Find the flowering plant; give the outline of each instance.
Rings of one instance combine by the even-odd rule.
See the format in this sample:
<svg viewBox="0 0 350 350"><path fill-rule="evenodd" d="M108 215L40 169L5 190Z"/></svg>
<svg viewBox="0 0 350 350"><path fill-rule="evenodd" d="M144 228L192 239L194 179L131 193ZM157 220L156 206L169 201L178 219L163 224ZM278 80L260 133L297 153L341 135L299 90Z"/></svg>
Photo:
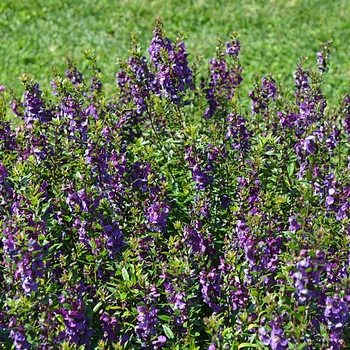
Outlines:
<svg viewBox="0 0 350 350"><path fill-rule="evenodd" d="M57 73L52 81L52 96L46 95L28 74L21 77L25 91L23 101L10 94L4 86L0 88L0 216L2 228L0 239L0 340L5 349L217 349L341 349L349 342L350 289L349 285L350 199L350 96L343 96L339 107L329 110L321 86L328 66L329 44L317 56L318 71L304 71L304 61L297 66L294 97L286 96L272 75L258 79L249 96L252 102L250 112L245 109L239 92L243 82L240 61L242 46L235 33L226 45L218 42L215 58L211 60L207 78L198 76L190 66L186 47L181 36L174 42L167 38L159 18L149 50L149 58L143 56L134 37L130 59L123 62L116 76L117 89L112 99L105 96L95 58L90 52L85 52L91 71L90 79L82 75L70 60L65 77ZM7 121L6 101L10 97L11 107L18 120L17 127Z"/></svg>

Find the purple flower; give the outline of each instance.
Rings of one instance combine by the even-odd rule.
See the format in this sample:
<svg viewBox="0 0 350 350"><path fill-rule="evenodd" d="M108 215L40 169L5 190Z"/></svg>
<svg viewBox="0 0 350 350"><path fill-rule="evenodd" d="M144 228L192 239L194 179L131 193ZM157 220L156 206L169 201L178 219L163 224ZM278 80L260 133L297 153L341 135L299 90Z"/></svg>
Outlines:
<svg viewBox="0 0 350 350"><path fill-rule="evenodd" d="M20 330L11 330L10 334L10 338L13 339L13 343L15 347L16 350L32 349L30 344L26 339L24 331Z"/></svg>
<svg viewBox="0 0 350 350"><path fill-rule="evenodd" d="M200 282L202 286L202 295L204 302L208 304L214 311L214 312L218 312L222 311L222 306L220 302L220 299L222 295L222 292L220 284L221 280L220 272L216 272L213 268L209 273L202 271L200 273Z"/></svg>
<svg viewBox="0 0 350 350"><path fill-rule="evenodd" d="M112 224L114 225L108 225L104 226L104 233L106 237L106 247L108 252L111 259L115 259L117 254L118 254L121 249L126 246L126 244L125 239L123 234L119 229L119 227L117 223Z"/></svg>
<svg viewBox="0 0 350 350"><path fill-rule="evenodd" d="M273 321L269 322L269 325L272 331L268 331L265 326L261 326L258 331L259 333L260 340L262 341L264 345L269 345L272 350L281 350L288 349L288 339L284 337L284 332L282 327L282 323L284 316L285 315L280 315Z"/></svg>
<svg viewBox="0 0 350 350"><path fill-rule="evenodd" d="M320 128L313 134L322 134L322 123L324 116L324 111L327 105L321 90L318 85L311 88L310 79L310 73L302 69L301 65L298 65L296 73L294 77L296 90L295 94L296 98L296 105L299 106L299 115L297 116L298 120L293 123L294 129L296 134L300 139L309 130L311 125L317 123Z"/></svg>
<svg viewBox="0 0 350 350"><path fill-rule="evenodd" d="M16 136L14 132L12 131L11 126L9 122L1 121L0 124L0 150L3 151L11 151L16 149L17 145Z"/></svg>
<svg viewBox="0 0 350 350"><path fill-rule="evenodd" d="M151 64L154 68L155 73L155 77L152 88L152 91L170 99L173 103L178 104L181 102L183 91L184 93L186 87L190 89L194 89L192 72L188 65L187 58L186 48L183 42L178 43L175 48L170 39L165 37L163 31L162 24L158 18L156 27L154 31L154 36L149 47L150 59Z"/></svg>
<svg viewBox="0 0 350 350"><path fill-rule="evenodd" d="M257 85L254 91L249 91L249 96L252 100L252 114L256 114L267 115L269 110L269 100L277 98L277 90L275 82L271 75L267 77L263 77L261 81L261 86Z"/></svg>
<svg viewBox="0 0 350 350"><path fill-rule="evenodd" d="M122 96L124 97L125 103L132 101L135 103L137 115L140 115L147 110L147 104L149 103L150 93L152 90L156 95L159 88L155 82L154 74L149 71L147 59L144 57L136 57L132 56L127 60L125 69L118 73L117 74L117 83L122 90Z"/></svg>
<svg viewBox="0 0 350 350"><path fill-rule="evenodd" d="M51 112L46 110L44 104L42 97L42 92L40 89L39 84L35 83L31 83L26 86L27 91L25 91L24 96L24 101L23 105L25 108L24 118L24 122L29 129L35 120L38 120L43 123L49 121L53 116Z"/></svg>
<svg viewBox="0 0 350 350"><path fill-rule="evenodd" d="M0 162L0 184L4 183L5 180L8 176L8 172L5 166Z"/></svg>
<svg viewBox="0 0 350 350"><path fill-rule="evenodd" d="M260 340L262 341L264 345L268 345L270 344L270 340L269 333L266 329L266 328L262 326L263 327L260 327L258 331L260 336Z"/></svg>
<svg viewBox="0 0 350 350"><path fill-rule="evenodd" d="M109 316L107 312L106 312L101 311L102 314L100 318L101 323L103 332L104 332L103 338L110 341L118 339L117 338L117 332L119 331L120 327L116 318L117 317L113 317Z"/></svg>
<svg viewBox="0 0 350 350"><path fill-rule="evenodd" d="M274 324L270 335L270 345L271 349L276 350L280 350L287 349L288 347L288 341L287 339L283 337L283 329L281 328L277 328Z"/></svg>
<svg viewBox="0 0 350 350"><path fill-rule="evenodd" d="M325 257L324 253L318 250L315 253L315 257L308 256L308 250L301 250L300 255L303 258L296 265L296 271L292 273L292 277L294 281L296 291L295 296L299 305L306 305L311 302L312 299L318 296L317 288L320 281L321 274L325 269Z"/></svg>
<svg viewBox="0 0 350 350"><path fill-rule="evenodd" d="M66 327L64 332L66 337L68 338L71 343L79 345L86 345L86 349L88 349L90 344L90 339L93 333L91 329L88 328L89 321L82 312L78 311L68 310L64 308L60 310L63 317L65 327Z"/></svg>
<svg viewBox="0 0 350 350"><path fill-rule="evenodd" d="M326 308L324 314L328 321L329 328L330 327L341 328L345 326L349 319L349 312L347 304L343 299L344 298L339 298L336 294L333 298L329 297L327 297L326 302Z"/></svg>
<svg viewBox="0 0 350 350"><path fill-rule="evenodd" d="M228 123L228 131L226 134L226 139L232 140L232 149L238 149L241 153L245 152L250 149L250 138L251 136L246 126L246 120L241 116L237 116L236 113L231 113L226 120Z"/></svg>
<svg viewBox="0 0 350 350"><path fill-rule="evenodd" d="M213 58L210 62L210 79L208 87L205 90L208 107L202 117L207 120L214 116L215 113L221 103L224 105L233 97L236 90L238 88L242 81L241 73L242 71L240 67L236 66L232 68L228 66L222 55L220 55L216 58Z"/></svg>
<svg viewBox="0 0 350 350"><path fill-rule="evenodd" d="M208 243L205 239L203 235L199 230L189 228L187 225L184 228L184 237L182 241L184 243L191 249L193 253L204 254L208 249Z"/></svg>
<svg viewBox="0 0 350 350"><path fill-rule="evenodd" d="M158 309L156 308L152 308L150 309L146 306L138 306L137 308L138 314L137 319L139 323L135 328L135 332L139 339L146 340L150 339L150 338L156 334L156 330L155 325L159 322L158 313Z"/></svg>
<svg viewBox="0 0 350 350"><path fill-rule="evenodd" d="M225 53L229 55L229 56L238 57L238 56L241 52L241 42L238 40L234 38L232 41L228 42L226 42L226 48Z"/></svg>
<svg viewBox="0 0 350 350"><path fill-rule="evenodd" d="M156 339L157 340L152 341L153 349L158 350L158 349L162 349L165 344L166 340L167 340L165 336L161 335Z"/></svg>
<svg viewBox="0 0 350 350"><path fill-rule="evenodd" d="M83 77L82 73L77 70L76 66L73 66L69 60L68 62L69 68L66 72L65 74L68 79L74 84L72 85L77 85L83 83Z"/></svg>
<svg viewBox="0 0 350 350"><path fill-rule="evenodd" d="M329 332L330 344L332 347L332 349L342 349L344 342L343 337L344 333L344 329L348 323L349 319L349 309L348 307L349 297L340 298L337 294L332 297L326 297L326 307L324 313L325 319L326 319Z"/></svg>
<svg viewBox="0 0 350 350"><path fill-rule="evenodd" d="M305 150L307 155L311 155L314 154L317 148L315 141L315 137L313 136L309 136L305 138L304 143L304 150Z"/></svg>
<svg viewBox="0 0 350 350"><path fill-rule="evenodd" d="M292 232L296 232L296 231L300 230L301 226L299 224L296 219L296 216L292 215L294 216L289 217L288 222L289 222L289 226L288 230Z"/></svg>
<svg viewBox="0 0 350 350"><path fill-rule="evenodd" d="M146 220L147 220L149 229L156 232L160 232L166 229L166 223L170 208L166 203L161 203L157 202L155 203L150 205L147 209L145 214Z"/></svg>

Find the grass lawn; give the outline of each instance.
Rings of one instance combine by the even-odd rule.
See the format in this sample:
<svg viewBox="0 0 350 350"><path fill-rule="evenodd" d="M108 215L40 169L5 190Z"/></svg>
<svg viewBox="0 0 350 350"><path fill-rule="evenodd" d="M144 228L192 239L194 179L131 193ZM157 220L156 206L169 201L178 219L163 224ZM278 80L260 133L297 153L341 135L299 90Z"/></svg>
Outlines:
<svg viewBox="0 0 350 350"><path fill-rule="evenodd" d="M192 63L200 55L203 59L202 67L207 66L209 59L214 55L217 36L227 41L234 30L238 30L243 46L242 62L247 90L253 84L255 72L263 74L273 73L278 81L292 88L293 84L292 75L299 57L308 56L307 66L315 67L316 53L321 48L320 44L331 39L333 43L331 54L331 67L326 92L327 97L334 101L338 95L347 91L350 75L350 2L346 0L325 1L321 0L236 0L232 1L212 0L171 1L149 0L145 1L131 0L34 0L30 1L2 0L0 4L0 84L13 88L18 94L22 91L18 76L24 72L32 74L43 87L48 87L52 76L52 67L56 67L58 71L64 73L66 66L65 55L69 57L78 64L78 68L83 71L86 67L83 50L89 49L96 53L108 92L113 91L118 58L127 58L130 45L130 33L135 30L146 53L151 38L156 16L161 15L167 35L175 40L178 31L183 30L186 37L186 42Z"/></svg>

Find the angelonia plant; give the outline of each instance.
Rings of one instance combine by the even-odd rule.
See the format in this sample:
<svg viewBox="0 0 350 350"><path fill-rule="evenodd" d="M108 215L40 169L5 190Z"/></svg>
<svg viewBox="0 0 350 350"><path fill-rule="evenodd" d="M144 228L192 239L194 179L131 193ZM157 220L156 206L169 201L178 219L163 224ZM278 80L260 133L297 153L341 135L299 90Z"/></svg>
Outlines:
<svg viewBox="0 0 350 350"><path fill-rule="evenodd" d="M251 106L247 109L242 102L241 42L235 32L227 43L219 41L207 74L199 74L198 66L190 67L186 48L181 35L173 42L166 36L159 18L146 57L133 36L130 59L120 62L120 69L116 76L116 89L110 98L105 95L95 56L86 51L91 77L83 76L71 60L64 76L54 73L51 93L42 92L39 85L28 74L21 77L25 93L22 99L15 98L7 87L0 87L0 322L0 341L2 349L162 349L166 350L199 349L349 349L350 339L350 93L339 98L339 104L331 110L321 89L329 62L329 42L317 55L315 70L306 70L304 59L296 66L295 91L292 95L279 86L272 75L257 78L248 96Z"/></svg>

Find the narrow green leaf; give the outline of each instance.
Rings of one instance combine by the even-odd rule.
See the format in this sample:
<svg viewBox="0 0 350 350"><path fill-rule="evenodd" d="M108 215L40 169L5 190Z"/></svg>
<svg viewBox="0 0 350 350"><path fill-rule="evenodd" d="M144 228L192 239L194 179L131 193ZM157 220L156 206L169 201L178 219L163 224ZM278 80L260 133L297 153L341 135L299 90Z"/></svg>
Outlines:
<svg viewBox="0 0 350 350"><path fill-rule="evenodd" d="M238 346L238 350L244 348L258 348L259 346L255 344L246 343L242 343Z"/></svg>
<svg viewBox="0 0 350 350"><path fill-rule="evenodd" d="M171 316L165 315L158 315L158 318L162 320L167 322L171 320Z"/></svg>
<svg viewBox="0 0 350 350"><path fill-rule="evenodd" d="M102 304L101 300L100 302L99 302L95 305L93 309L93 313L97 312L100 308Z"/></svg>
<svg viewBox="0 0 350 350"><path fill-rule="evenodd" d="M249 330L253 328L259 328L259 325L255 324L250 324L247 329Z"/></svg>
<svg viewBox="0 0 350 350"><path fill-rule="evenodd" d="M129 281L130 279L129 275L126 269L123 267L122 270L122 276L124 281Z"/></svg>
<svg viewBox="0 0 350 350"><path fill-rule="evenodd" d="M166 325L162 325L165 333L168 338L170 339L174 339L174 335L171 329Z"/></svg>

